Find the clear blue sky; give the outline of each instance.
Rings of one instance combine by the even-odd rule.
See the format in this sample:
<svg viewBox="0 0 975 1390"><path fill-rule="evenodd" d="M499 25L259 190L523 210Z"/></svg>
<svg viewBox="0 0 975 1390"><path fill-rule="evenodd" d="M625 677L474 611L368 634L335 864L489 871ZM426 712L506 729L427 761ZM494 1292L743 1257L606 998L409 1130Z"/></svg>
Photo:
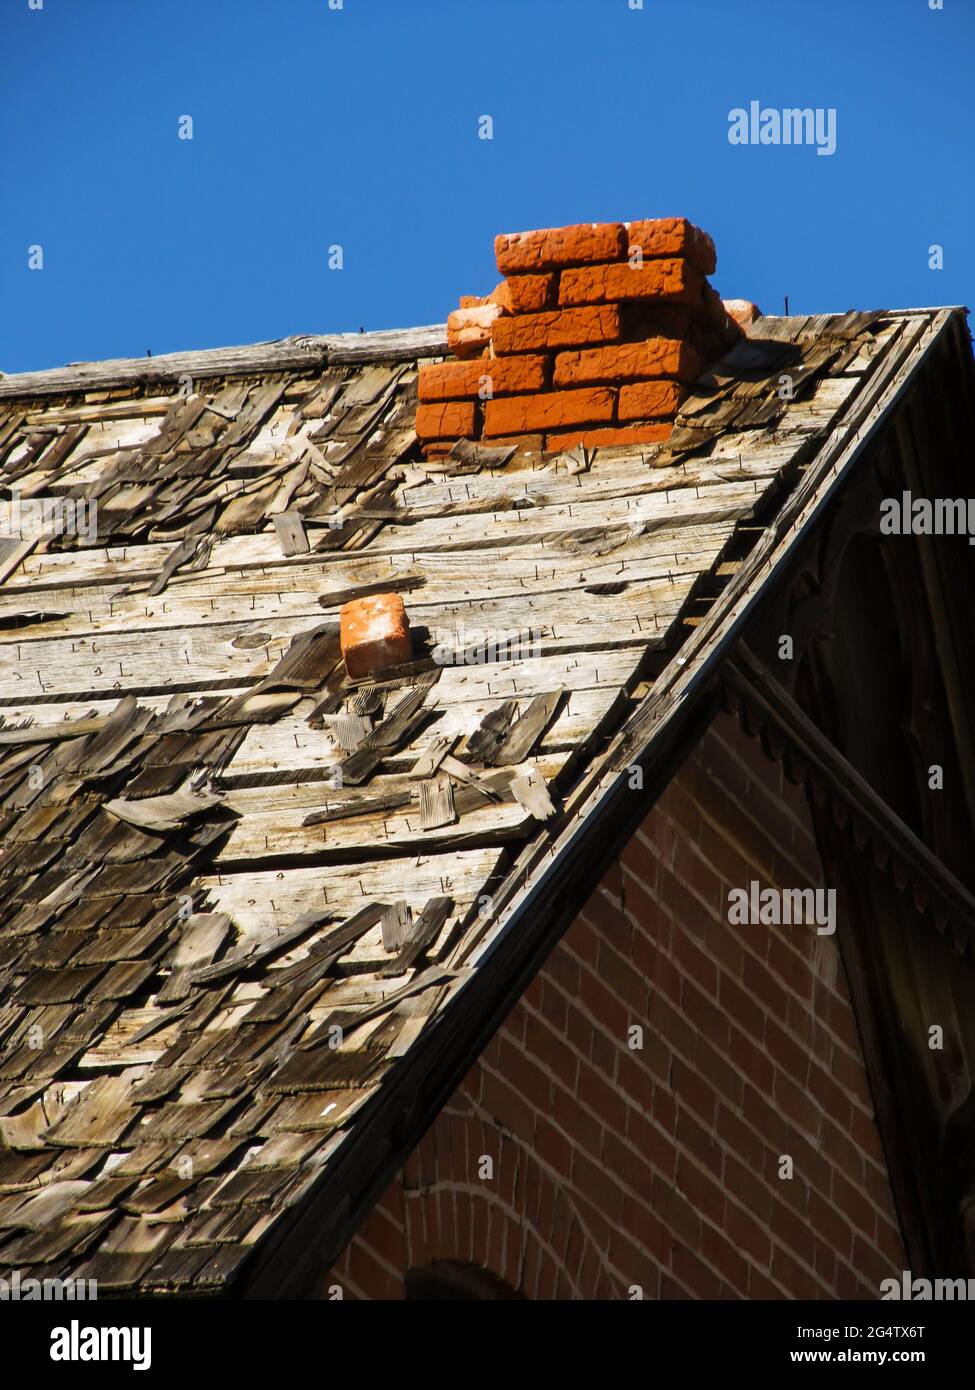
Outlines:
<svg viewBox="0 0 975 1390"><path fill-rule="evenodd" d="M442 321L461 293L485 293L495 284L494 233L582 221L686 214L714 235L720 257L714 283L725 297L750 297L768 312L780 312L785 293L794 312L970 302L975 284L972 169L975 146L975 0L947 0L938 12L925 0L645 0L642 12L625 0L348 0L336 11L324 0L42 0L0 1L0 368L10 373L81 360L247 342L299 333L375 329ZM766 107L836 108L837 151L827 158L804 146L732 146L727 113L754 100ZM944 270L928 269L928 246L944 246ZM493 117L494 140L478 140L478 117ZM26 268L31 245L43 246L44 270ZM344 269L327 269L331 244L343 246ZM193 141L177 138L182 115L193 117Z"/></svg>

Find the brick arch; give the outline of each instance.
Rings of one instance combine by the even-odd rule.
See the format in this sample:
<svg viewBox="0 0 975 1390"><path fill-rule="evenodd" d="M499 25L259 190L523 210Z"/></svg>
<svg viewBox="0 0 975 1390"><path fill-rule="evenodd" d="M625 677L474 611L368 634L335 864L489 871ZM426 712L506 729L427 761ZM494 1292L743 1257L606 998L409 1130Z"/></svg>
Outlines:
<svg viewBox="0 0 975 1390"><path fill-rule="evenodd" d="M558 1177L522 1140L499 1125L462 1090L457 1093L425 1136L400 1176L371 1212L326 1279L319 1296L330 1297L329 1289L341 1288L343 1298L385 1299L406 1297L405 1275L441 1263L473 1267L524 1298L542 1300L626 1297L626 1291L612 1277L586 1224L586 1215ZM493 1178L481 1179L477 1172L482 1155L493 1159Z"/></svg>

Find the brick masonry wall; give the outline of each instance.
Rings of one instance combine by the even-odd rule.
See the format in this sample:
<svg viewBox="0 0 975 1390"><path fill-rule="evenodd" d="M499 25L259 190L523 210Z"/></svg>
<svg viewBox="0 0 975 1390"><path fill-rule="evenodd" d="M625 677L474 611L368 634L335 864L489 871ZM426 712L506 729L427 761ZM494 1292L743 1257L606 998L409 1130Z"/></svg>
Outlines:
<svg viewBox="0 0 975 1390"><path fill-rule="evenodd" d="M877 1298L881 1279L907 1266L836 939L809 926L730 925L727 892L755 880L785 889L821 885L822 871L804 798L729 717L721 715L703 738L318 1291L323 1297L402 1297L405 1272L441 1259L478 1265L529 1298L671 1298ZM793 1159L792 1180L778 1176L782 1154ZM643 1028L642 1050L629 1046L633 1024Z"/></svg>

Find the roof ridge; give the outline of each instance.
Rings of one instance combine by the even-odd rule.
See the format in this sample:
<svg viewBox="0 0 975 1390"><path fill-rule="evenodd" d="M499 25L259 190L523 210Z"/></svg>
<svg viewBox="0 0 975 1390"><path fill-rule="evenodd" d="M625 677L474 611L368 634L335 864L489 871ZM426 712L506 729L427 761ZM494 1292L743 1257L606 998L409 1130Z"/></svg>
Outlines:
<svg viewBox="0 0 975 1390"><path fill-rule="evenodd" d="M321 365L406 360L420 356L438 356L447 353L447 324L434 324L401 329L322 335L297 335L253 344L182 351L152 357L118 358L76 363L40 371L0 375L0 398L51 394L159 382L188 375L231 376L262 370L306 369L320 359Z"/></svg>

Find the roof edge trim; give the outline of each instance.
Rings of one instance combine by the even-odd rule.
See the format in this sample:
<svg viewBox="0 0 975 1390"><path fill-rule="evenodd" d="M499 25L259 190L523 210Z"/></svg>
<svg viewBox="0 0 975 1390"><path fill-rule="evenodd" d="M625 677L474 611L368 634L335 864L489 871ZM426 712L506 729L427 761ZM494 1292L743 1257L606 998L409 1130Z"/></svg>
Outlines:
<svg viewBox="0 0 975 1390"><path fill-rule="evenodd" d="M111 359L99 362L79 363L43 371L0 375L0 399L69 393L77 391L178 381L183 376L222 377L268 370L306 369L310 367L401 360L427 356L442 356L448 353L445 323L402 329L328 335L302 335L244 346L194 350L149 357Z"/></svg>

